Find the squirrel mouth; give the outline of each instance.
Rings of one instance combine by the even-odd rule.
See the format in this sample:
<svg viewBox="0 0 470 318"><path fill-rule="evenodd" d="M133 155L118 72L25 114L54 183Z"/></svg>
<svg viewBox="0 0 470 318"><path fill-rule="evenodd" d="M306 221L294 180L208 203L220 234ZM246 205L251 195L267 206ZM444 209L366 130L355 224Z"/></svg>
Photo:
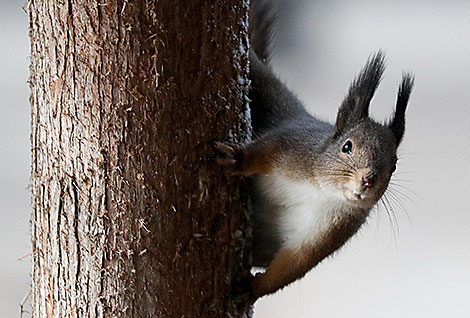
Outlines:
<svg viewBox="0 0 470 318"><path fill-rule="evenodd" d="M344 195L347 200L352 203L357 204L364 204L370 197L370 193L369 195L367 188L365 191L346 189L346 191L344 191Z"/></svg>
<svg viewBox="0 0 470 318"><path fill-rule="evenodd" d="M365 199L367 195L365 194L367 193L359 191L353 190L355 191L352 191L353 196L355 200L359 200L361 201Z"/></svg>
<svg viewBox="0 0 470 318"><path fill-rule="evenodd" d="M375 192L372 192L367 189L365 191L351 190L349 189L344 192L344 195L347 200L352 206L364 208L372 208L375 204L377 201L375 198Z"/></svg>

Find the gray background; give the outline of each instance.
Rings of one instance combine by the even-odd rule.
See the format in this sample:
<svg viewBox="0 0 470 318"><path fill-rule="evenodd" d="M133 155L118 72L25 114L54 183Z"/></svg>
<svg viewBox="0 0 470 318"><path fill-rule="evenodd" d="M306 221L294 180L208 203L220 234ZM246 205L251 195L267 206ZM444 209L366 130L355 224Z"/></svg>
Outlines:
<svg viewBox="0 0 470 318"><path fill-rule="evenodd" d="M16 259L30 253L30 231L29 218L30 214L29 175L30 163L29 142L30 122L28 98L29 90L27 83L28 73L28 65L29 43L27 31L28 24L27 15L22 9L23 1L11 0L0 0L0 169L0 317L19 317L19 304L30 288L30 257L25 257L20 262Z"/></svg>
<svg viewBox="0 0 470 318"><path fill-rule="evenodd" d="M255 317L468 317L470 312L470 215L467 202L470 172L468 161L470 154L469 104L470 100L470 4L466 1L279 1L280 16L275 43L274 69L317 116L332 120L350 82L370 54L380 48L387 53L388 69L370 110L379 121L387 118L392 112L398 85L403 69L416 74L416 86L412 96L408 113L408 127L400 154L394 189L401 192L401 204L394 202L397 223L391 224L383 207L374 212L367 225L345 248L310 272L305 278L274 295L260 299L255 308ZM27 16L22 10L23 1L0 0L0 199L0 311L5 318L18 316L19 303L29 289L30 257L18 258L30 252L29 230L29 150L28 59Z"/></svg>

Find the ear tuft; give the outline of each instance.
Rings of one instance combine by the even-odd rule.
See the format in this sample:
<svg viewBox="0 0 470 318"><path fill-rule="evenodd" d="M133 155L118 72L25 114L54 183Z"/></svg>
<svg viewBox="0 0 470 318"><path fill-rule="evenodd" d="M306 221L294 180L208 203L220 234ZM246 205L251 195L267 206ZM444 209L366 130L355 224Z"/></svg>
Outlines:
<svg viewBox="0 0 470 318"><path fill-rule="evenodd" d="M396 108L392 117L392 118L388 124L389 127L392 131L395 137L397 146L399 145L402 140L404 134L405 128L405 113L409 99L414 83L414 77L410 74L404 74L399 88L397 97Z"/></svg>
<svg viewBox="0 0 470 318"><path fill-rule="evenodd" d="M347 95L341 105L338 112L336 123L336 136L340 134L346 128L349 123L368 117L369 113L369 106L375 92L379 84L385 69L385 58L383 52L379 51L369 58L366 64L359 74L354 80L350 87Z"/></svg>

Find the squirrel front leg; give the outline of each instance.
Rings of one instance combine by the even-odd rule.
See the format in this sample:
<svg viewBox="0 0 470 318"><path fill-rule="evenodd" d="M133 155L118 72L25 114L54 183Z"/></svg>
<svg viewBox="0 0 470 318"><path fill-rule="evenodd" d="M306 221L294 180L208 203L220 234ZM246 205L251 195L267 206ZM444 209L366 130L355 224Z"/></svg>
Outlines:
<svg viewBox="0 0 470 318"><path fill-rule="evenodd" d="M215 143L215 148L220 152L224 154L226 158L221 158L217 159L217 163L222 166L223 166L226 172L231 175L237 175L248 176L260 173L269 173L273 166L275 153L276 149L262 140L257 140L254 142L244 146L219 142Z"/></svg>
<svg viewBox="0 0 470 318"><path fill-rule="evenodd" d="M313 259L308 256L308 252L302 250L280 249L277 253L269 265L264 273L257 274L252 280L251 289L252 287L251 293L255 300L265 295L273 293L302 277L309 271L314 264L312 264Z"/></svg>

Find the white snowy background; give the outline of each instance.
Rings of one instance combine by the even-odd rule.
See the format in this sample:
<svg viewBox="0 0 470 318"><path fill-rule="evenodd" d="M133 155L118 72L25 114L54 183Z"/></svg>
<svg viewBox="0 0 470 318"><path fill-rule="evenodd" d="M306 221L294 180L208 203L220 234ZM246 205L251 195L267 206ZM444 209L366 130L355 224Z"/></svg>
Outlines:
<svg viewBox="0 0 470 318"><path fill-rule="evenodd" d="M355 1L277 0L280 13L275 45L274 69L308 106L311 111L322 118L334 120L337 108L354 76L361 68L370 54L382 48L387 54L388 69L371 107L372 114L379 120L386 119L392 112L402 71L412 71L416 76L416 85L409 104L407 132L401 149L395 189L401 192L401 204L394 203L395 220L392 216L392 225L384 209L374 212L367 225L345 248L310 272L306 277L274 295L261 299L255 307L255 318L300 317L470 317L470 210L468 206L470 167L470 2L457 0L439 1L384 1L361 0ZM30 288L30 257L19 258L30 253L29 145L28 62L27 14L22 10L23 0L0 0L0 311L2 317L18 317L19 304Z"/></svg>

